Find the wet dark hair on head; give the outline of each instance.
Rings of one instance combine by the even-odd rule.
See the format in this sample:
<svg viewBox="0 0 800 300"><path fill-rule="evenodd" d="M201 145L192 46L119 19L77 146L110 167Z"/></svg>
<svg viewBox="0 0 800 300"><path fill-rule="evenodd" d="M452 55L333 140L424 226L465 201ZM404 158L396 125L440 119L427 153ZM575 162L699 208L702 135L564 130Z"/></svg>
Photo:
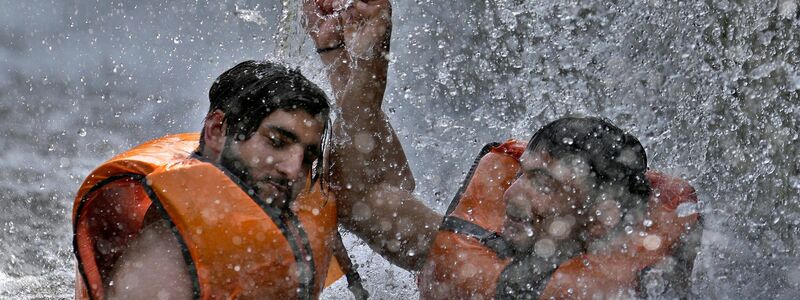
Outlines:
<svg viewBox="0 0 800 300"><path fill-rule="evenodd" d="M564 117L548 124L536 132L528 143L527 151L531 153L542 150L554 159L579 159L589 167L590 174L594 175L595 187L602 188L613 186L620 187L637 197L623 197L621 203L623 210L629 209L646 200L650 193L650 186L645 176L647 169L647 159L644 147L635 137L607 121L596 117Z"/></svg>
<svg viewBox="0 0 800 300"><path fill-rule="evenodd" d="M263 120L276 110L282 109L287 111L302 110L313 116L321 116L324 125L322 147L326 147L330 128L329 124L330 120L329 115L330 110L329 101L324 92L315 84L302 75L298 69L290 69L280 64L274 62L249 60L238 64L220 75L211 86L209 93L210 106L208 111L209 115L216 110L221 110L224 114L223 122L227 123L225 135L239 141L246 140L253 136ZM317 161L312 176L312 180L316 180L322 173L323 162ZM205 143L201 132L199 148L201 152Z"/></svg>

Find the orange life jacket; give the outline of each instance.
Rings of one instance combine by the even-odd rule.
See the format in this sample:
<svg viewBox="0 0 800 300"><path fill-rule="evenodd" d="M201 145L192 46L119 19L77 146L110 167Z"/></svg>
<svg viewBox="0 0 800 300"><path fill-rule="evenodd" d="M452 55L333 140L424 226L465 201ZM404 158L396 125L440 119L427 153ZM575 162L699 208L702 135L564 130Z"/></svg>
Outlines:
<svg viewBox="0 0 800 300"><path fill-rule="evenodd" d="M494 299L498 294L498 281L503 273L513 261L511 248L500 235L506 215L503 194L516 178L520 167L519 160L525 149L525 143L511 140L503 144L496 143L487 145L481 152L460 189L449 206L442 226L434 241L428 257L418 277L418 283L421 299ZM656 201L667 210L674 210L681 203L688 201L696 201L694 190L683 181L670 178L654 172L648 172L647 176L654 190L659 190ZM559 266L555 273L545 274L560 276L582 271L575 264L576 259L572 259ZM547 284L546 280L541 283Z"/></svg>
<svg viewBox="0 0 800 300"><path fill-rule="evenodd" d="M76 299L104 299L104 284L116 260L145 224L145 216L151 205L175 228L191 274L195 298L209 299L228 298L264 298L309 299L317 297L324 287L342 276L335 260L331 260L333 239L337 237L336 202L321 196L319 185L309 187L294 200L291 211L282 211L247 193L244 184L217 165L207 162L192 154L198 143L198 134L177 134L154 140L136 147L104 163L90 174L79 189L73 209L74 243L80 277L76 278Z"/></svg>
<svg viewBox="0 0 800 300"><path fill-rule="evenodd" d="M464 182L451 203L445 216L449 220L463 220L482 228L484 233L470 236L448 230L440 230L435 239L426 261L418 277L418 283L421 299L490 299L494 297L496 283L500 274L511 259L498 254L504 250L490 248L492 241L499 241L498 236L493 234L501 231L505 217L505 205L502 195L515 179L520 166L519 158L524 151L524 145L513 140L502 145L495 143L485 146L482 150Z"/></svg>

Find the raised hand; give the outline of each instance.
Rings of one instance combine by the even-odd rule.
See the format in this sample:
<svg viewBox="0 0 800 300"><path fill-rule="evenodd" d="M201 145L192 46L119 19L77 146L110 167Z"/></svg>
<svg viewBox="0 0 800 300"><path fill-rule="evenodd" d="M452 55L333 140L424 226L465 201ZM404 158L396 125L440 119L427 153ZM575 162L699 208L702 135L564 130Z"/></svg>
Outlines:
<svg viewBox="0 0 800 300"><path fill-rule="evenodd" d="M321 11L326 14L333 14L333 13L341 10L350 6L354 0L315 0Z"/></svg>
<svg viewBox="0 0 800 300"><path fill-rule="evenodd" d="M327 50L331 51L343 46L344 40L342 34L341 19L339 14L333 12L334 0L304 0L303 7L303 11L305 16L304 23L304 27L313 40L318 51L322 51Z"/></svg>
<svg viewBox="0 0 800 300"><path fill-rule="evenodd" d="M317 47L328 74L340 114L332 126L330 161L331 191L336 199L339 224L367 242L372 248L393 263L409 270L414 270L421 266L442 218L413 195L414 181L400 142L381 107L387 82L388 62L387 55L391 31L391 8L389 0L304 0L304 12L307 20L306 27ZM364 215L361 208L365 208L372 213ZM374 224L395 224L387 227Z"/></svg>
<svg viewBox="0 0 800 300"><path fill-rule="evenodd" d="M388 51L391 32L391 5L389 0L356 0L352 6L347 7L342 11L343 27L343 36L345 45L348 53L352 59L366 60L376 58L382 58Z"/></svg>

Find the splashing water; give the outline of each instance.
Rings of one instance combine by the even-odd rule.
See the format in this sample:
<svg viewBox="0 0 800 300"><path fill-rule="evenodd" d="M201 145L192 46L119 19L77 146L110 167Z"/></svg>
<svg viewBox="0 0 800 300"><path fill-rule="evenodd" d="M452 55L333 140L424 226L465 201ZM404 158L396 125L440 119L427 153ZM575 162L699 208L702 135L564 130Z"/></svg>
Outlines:
<svg viewBox="0 0 800 300"><path fill-rule="evenodd" d="M268 21L262 16L260 11L258 10L258 6L256 5L255 9L243 9L236 5L234 13L243 21L248 22L252 22L258 25L263 26L268 25Z"/></svg>
<svg viewBox="0 0 800 300"><path fill-rule="evenodd" d="M603 116L639 138L646 148L651 168L689 180L704 206L679 208L680 213L701 212L705 220L702 247L692 275L694 292L706 298L760 298L791 299L800 292L800 226L800 123L800 13L795 0L751 1L511 1L394 1L392 57L385 109L396 128L417 179L417 194L443 212L479 149L486 143L514 138L526 140L542 125L566 114ZM296 66L324 87L325 77L300 24L299 1L65 1L3 1L0 20L0 116L0 252L0 298L69 298L74 279L70 218L72 197L82 178L100 162L132 146L167 133L197 130L207 107L207 92L213 78L240 60L268 57ZM375 299L416 298L413 276L387 263L350 235L344 237ZM322 296L333 300L349 293L341 282Z"/></svg>

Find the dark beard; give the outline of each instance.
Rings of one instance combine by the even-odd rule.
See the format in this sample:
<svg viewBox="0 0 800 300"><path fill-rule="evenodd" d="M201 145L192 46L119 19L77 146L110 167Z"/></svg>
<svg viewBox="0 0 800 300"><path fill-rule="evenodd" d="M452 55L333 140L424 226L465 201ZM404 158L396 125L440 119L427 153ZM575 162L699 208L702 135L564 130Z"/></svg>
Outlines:
<svg viewBox="0 0 800 300"><path fill-rule="evenodd" d="M246 185L244 188L249 189L245 191L252 196L260 196L261 191L256 180L249 171L249 169L239 156L231 149L230 145L232 142L232 138L227 138L221 155L219 164L226 169L233 175ZM269 204L275 206L282 208L290 203L292 199L290 192L287 192L284 196L285 201L269 201ZM286 202L284 203L277 203L279 202Z"/></svg>
<svg viewBox="0 0 800 300"><path fill-rule="evenodd" d="M222 152L219 164L222 166L241 181L247 185L247 187L253 190L253 192L257 194L259 192L258 188L255 184L255 181L252 177L249 171L241 159L232 152L226 144Z"/></svg>

